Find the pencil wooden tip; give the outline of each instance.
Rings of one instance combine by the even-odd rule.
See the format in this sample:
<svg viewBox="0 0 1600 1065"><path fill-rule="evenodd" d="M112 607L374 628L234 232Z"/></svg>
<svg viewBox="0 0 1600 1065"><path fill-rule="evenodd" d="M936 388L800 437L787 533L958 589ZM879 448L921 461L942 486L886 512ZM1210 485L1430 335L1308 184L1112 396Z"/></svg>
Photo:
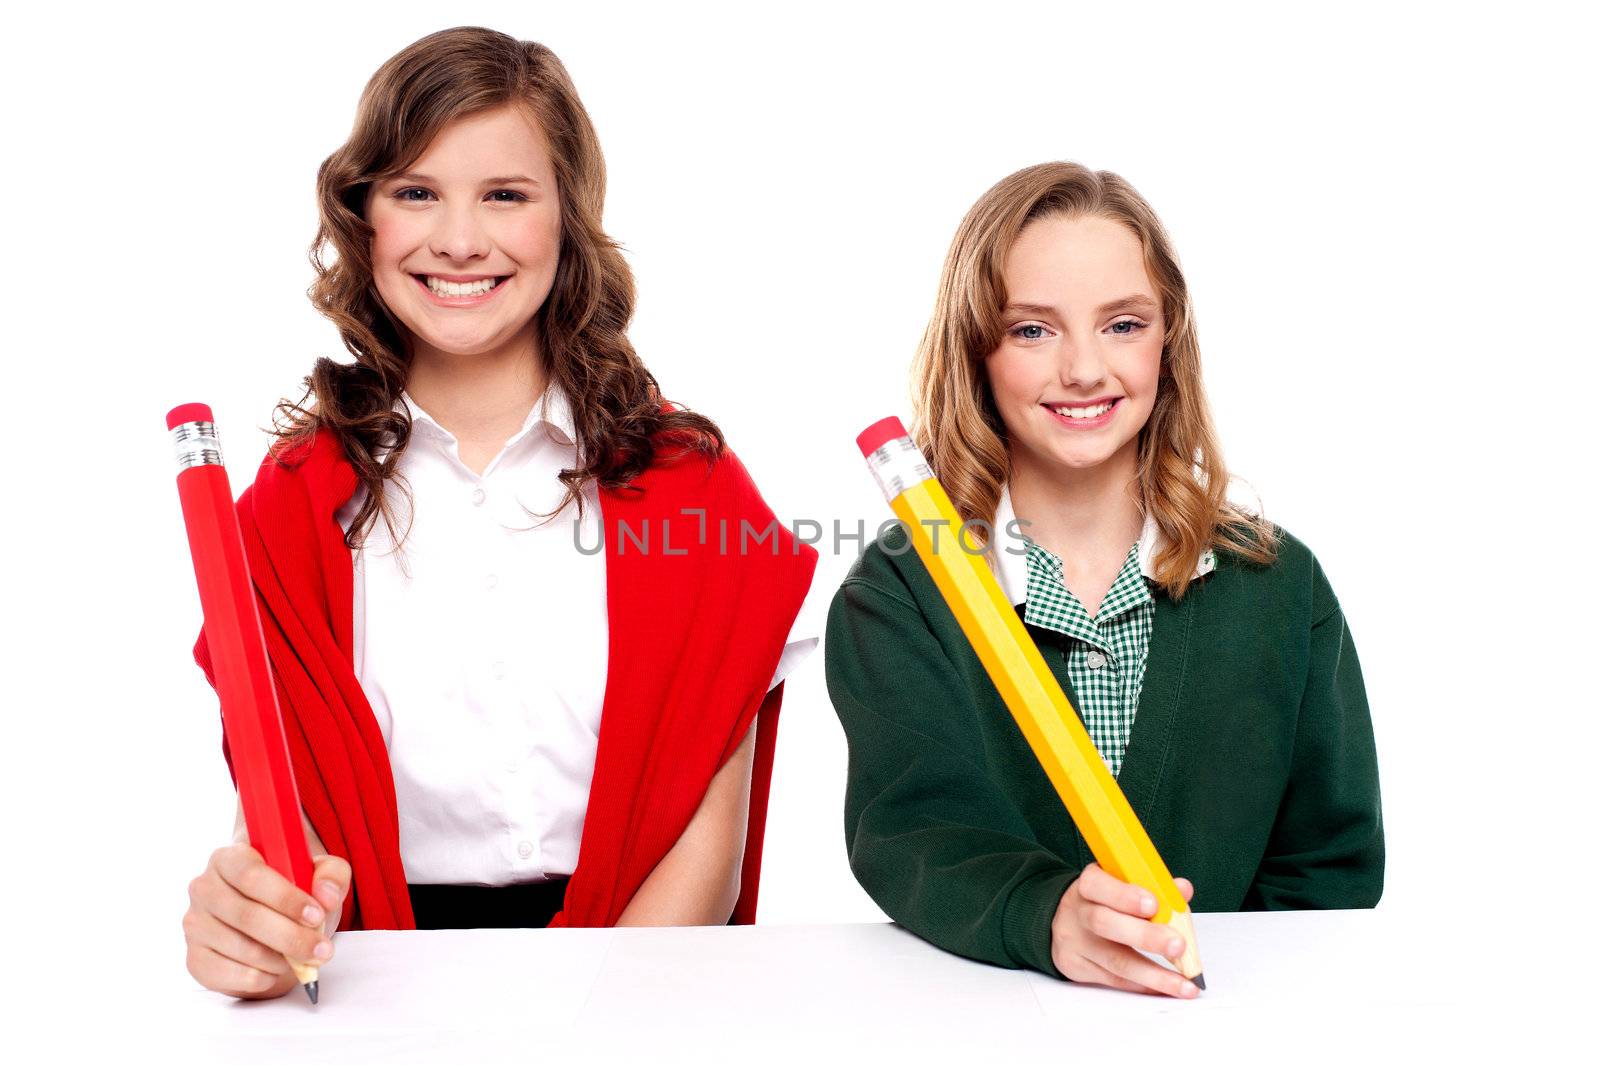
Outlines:
<svg viewBox="0 0 1600 1065"><path fill-rule="evenodd" d="M1203 974L1196 974L1192 979L1192 981L1198 989L1202 991L1206 990L1206 983Z"/></svg>
<svg viewBox="0 0 1600 1065"><path fill-rule="evenodd" d="M318 981L314 980L302 985L308 996L314 1006L318 1001Z"/></svg>

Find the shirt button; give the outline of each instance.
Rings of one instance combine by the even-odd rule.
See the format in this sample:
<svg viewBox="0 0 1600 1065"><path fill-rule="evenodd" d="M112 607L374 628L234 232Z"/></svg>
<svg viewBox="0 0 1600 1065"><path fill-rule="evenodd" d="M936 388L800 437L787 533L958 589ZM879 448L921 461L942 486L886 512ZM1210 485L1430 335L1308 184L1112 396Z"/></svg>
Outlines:
<svg viewBox="0 0 1600 1065"><path fill-rule="evenodd" d="M525 859L531 856L533 852L533 846L531 842L525 840L520 842L517 849L519 856Z"/></svg>
<svg viewBox="0 0 1600 1065"><path fill-rule="evenodd" d="M1092 669L1102 669L1106 664L1107 660L1104 654L1096 650L1088 653L1086 657L1087 665Z"/></svg>
<svg viewBox="0 0 1600 1065"><path fill-rule="evenodd" d="M485 578L484 585L486 589L494 589L498 582L497 575L490 573Z"/></svg>
<svg viewBox="0 0 1600 1065"><path fill-rule="evenodd" d="M471 498L474 505L481 505L485 502L486 494L482 487L474 489L472 493Z"/></svg>

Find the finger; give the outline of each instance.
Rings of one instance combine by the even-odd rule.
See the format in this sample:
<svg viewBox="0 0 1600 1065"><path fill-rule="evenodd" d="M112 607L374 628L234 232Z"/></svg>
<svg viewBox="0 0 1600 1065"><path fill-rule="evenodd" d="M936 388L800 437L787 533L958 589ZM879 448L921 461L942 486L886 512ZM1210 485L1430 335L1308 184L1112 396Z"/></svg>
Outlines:
<svg viewBox="0 0 1600 1065"><path fill-rule="evenodd" d="M224 958L245 966L261 970L279 976L290 971L289 966L283 955L222 922L213 915L202 911L192 911L186 919L185 928L191 945L208 949Z"/></svg>
<svg viewBox="0 0 1600 1065"><path fill-rule="evenodd" d="M239 892L224 882L207 901L207 908L218 920L271 949L297 961L319 964L325 959L316 952L324 946L324 956L331 956L331 945L319 928L312 929Z"/></svg>
<svg viewBox="0 0 1600 1065"><path fill-rule="evenodd" d="M1129 947L1107 941L1099 941L1086 946L1083 952L1087 959L1114 975L1162 994L1180 998L1193 998L1199 992L1193 983L1179 974L1144 957Z"/></svg>
<svg viewBox="0 0 1600 1065"><path fill-rule="evenodd" d="M1068 970L1063 970L1063 975L1072 982L1101 985L1118 990L1146 994L1157 994L1153 990L1112 973L1091 960L1078 954Z"/></svg>
<svg viewBox="0 0 1600 1065"><path fill-rule="evenodd" d="M1095 863L1091 863L1078 879L1080 894L1086 901L1106 906L1123 913L1146 917L1153 916L1159 909L1154 895L1145 889L1118 879Z"/></svg>
<svg viewBox="0 0 1600 1065"><path fill-rule="evenodd" d="M1079 911L1080 925L1095 937L1152 954L1173 958L1181 956L1185 947L1183 939L1168 924L1158 924L1147 919L1128 915L1099 904L1090 904Z"/></svg>
<svg viewBox="0 0 1600 1065"><path fill-rule="evenodd" d="M213 990L233 994L262 993L270 990L278 982L279 976L225 957L206 947L195 947L191 952L189 967L192 975L204 986Z"/></svg>
<svg viewBox="0 0 1600 1065"><path fill-rule="evenodd" d="M1192 883L1185 878L1177 877L1175 882L1185 901L1191 901L1194 893L1194 888Z"/></svg>
<svg viewBox="0 0 1600 1065"><path fill-rule="evenodd" d="M306 926L320 929L326 915L321 905L307 893L301 890L265 862L253 848L234 846L218 852L216 867L221 878L238 893Z"/></svg>

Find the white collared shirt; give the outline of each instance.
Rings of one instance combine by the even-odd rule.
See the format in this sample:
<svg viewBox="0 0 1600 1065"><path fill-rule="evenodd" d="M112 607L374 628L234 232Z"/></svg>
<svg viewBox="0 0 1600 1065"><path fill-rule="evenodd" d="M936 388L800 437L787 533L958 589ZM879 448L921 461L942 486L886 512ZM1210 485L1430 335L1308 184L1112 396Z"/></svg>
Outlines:
<svg viewBox="0 0 1600 1065"><path fill-rule="evenodd" d="M566 491L556 475L578 463L570 400L553 382L517 431L479 476L460 461L457 440L404 393L400 399L412 416L412 438L397 463L411 493L392 492L399 554L381 517L373 523L364 548L354 552L354 666L388 747L397 796L401 855L408 882L499 885L569 875L575 870L595 760L608 665L605 552L598 550L601 514L597 487L586 485L580 526L574 503L545 523L524 513L554 511ZM775 686L816 647L815 610L800 611L771 683ZM336 516L347 531L366 493L360 488Z"/></svg>
<svg viewBox="0 0 1600 1065"><path fill-rule="evenodd" d="M1026 552L1021 537L1026 536L1026 526L1020 523L1013 529L1010 523L1017 520L1009 490L1009 482L1002 486L993 524L997 579L1012 605L1021 605L1027 601L1028 573ZM1140 568L1146 578L1155 579L1154 560L1167 541L1153 515L1146 511L1142 531L1137 545ZM1190 579L1196 579L1212 571L1216 566L1215 550L1209 549L1203 552Z"/></svg>

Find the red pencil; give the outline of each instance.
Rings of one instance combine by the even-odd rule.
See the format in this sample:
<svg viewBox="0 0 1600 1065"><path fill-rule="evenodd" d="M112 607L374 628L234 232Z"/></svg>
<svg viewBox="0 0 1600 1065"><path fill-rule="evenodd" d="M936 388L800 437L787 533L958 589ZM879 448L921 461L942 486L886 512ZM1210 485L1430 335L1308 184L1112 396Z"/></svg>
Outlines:
<svg viewBox="0 0 1600 1065"><path fill-rule="evenodd" d="M306 892L311 892L313 865L303 830L301 809L242 537L210 407L193 402L175 407L167 416L179 468L177 484L203 612L206 639L211 651L224 725L250 842L272 868ZM314 1004L318 995L318 969L286 958Z"/></svg>

